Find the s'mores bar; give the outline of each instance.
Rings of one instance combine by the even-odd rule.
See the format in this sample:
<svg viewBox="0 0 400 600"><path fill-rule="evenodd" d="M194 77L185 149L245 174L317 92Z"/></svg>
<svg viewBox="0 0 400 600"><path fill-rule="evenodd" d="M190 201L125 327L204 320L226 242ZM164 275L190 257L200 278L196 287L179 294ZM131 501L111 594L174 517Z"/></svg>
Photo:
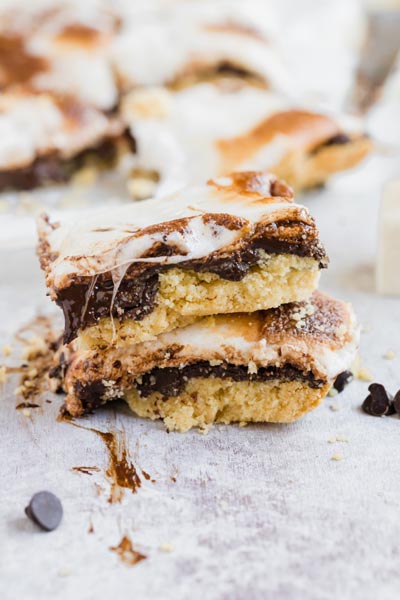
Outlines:
<svg viewBox="0 0 400 600"><path fill-rule="evenodd" d="M351 121L351 128L339 119L301 106L275 93L244 84L227 85L220 82L205 82L177 91L157 87L133 91L122 100L121 115L135 141L136 152L121 165L131 178L130 189L133 196L138 198L151 187L142 183L148 178L158 190L171 190L189 181L198 182L209 176L221 176L234 170L267 169L286 181L297 190L315 187L324 183L335 173L354 167L371 151L371 142L357 122Z"/></svg>
<svg viewBox="0 0 400 600"><path fill-rule="evenodd" d="M289 91L289 78L276 50L275 40L277 27L268 4L260 0L246 0L245 4L237 2L202 0L198 2L177 2L171 7L154 11L152 18L142 19L125 17L123 26L112 46L111 56L121 91L125 92L137 87L158 85L177 90L200 81L209 81L226 77L246 81L252 85L284 91Z"/></svg>
<svg viewBox="0 0 400 600"><path fill-rule="evenodd" d="M91 158L97 167L107 167L116 162L118 154L116 145L123 136L123 127L117 118L106 115L94 107L82 103L76 98L65 96L55 96L54 94L10 91L0 95L0 191L11 189L28 190L45 184L67 182L79 168L85 166Z"/></svg>
<svg viewBox="0 0 400 600"><path fill-rule="evenodd" d="M259 312L204 317L189 325L161 335L154 340L122 348L113 346L101 351L62 352L59 372L63 372L63 388L66 393L66 410L74 416L80 416L113 399L123 398L138 416L163 420L169 430L186 431L195 426L204 428L213 423L250 422L292 422L318 405L324 397L338 374L348 369L354 360L358 341L358 330L352 310L348 305L319 292L315 292L309 300Z"/></svg>
<svg viewBox="0 0 400 600"><path fill-rule="evenodd" d="M294 203L292 189L267 172L239 172L217 179L209 180L207 184L183 189L168 196L119 207L81 217L78 223L53 224L44 216L39 223L39 254L51 298L63 309L65 320L65 344L75 340L80 349L106 348L110 345L122 347L154 339L159 334L186 325L203 316L225 313L253 312L308 298L317 286L320 269L326 266L327 260L314 221L305 207Z"/></svg>
<svg viewBox="0 0 400 600"><path fill-rule="evenodd" d="M0 19L0 90L12 91L43 92L50 94L74 96L80 102L104 111L113 110L118 103L118 91L111 63L108 56L110 45L119 26L118 16L108 7L102 6L98 2L71 0L36 0L19 7L14 4L1 8Z"/></svg>
<svg viewBox="0 0 400 600"><path fill-rule="evenodd" d="M107 50L116 29L115 17L107 10L91 3L43 1L39 0L21 10L14 6L0 11L0 192L8 189L27 190L47 184L67 182L75 172L90 161L95 167L110 167L116 163L119 146L124 147L123 127L114 111L118 103L118 91Z"/></svg>

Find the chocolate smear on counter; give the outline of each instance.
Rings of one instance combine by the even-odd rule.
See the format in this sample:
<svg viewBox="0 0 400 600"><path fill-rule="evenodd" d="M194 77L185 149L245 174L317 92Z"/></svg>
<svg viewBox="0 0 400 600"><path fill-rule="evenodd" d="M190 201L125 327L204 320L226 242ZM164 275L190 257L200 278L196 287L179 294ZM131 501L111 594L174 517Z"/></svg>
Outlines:
<svg viewBox="0 0 400 600"><path fill-rule="evenodd" d="M109 454L109 465L106 472L111 484L111 489L108 501L112 503L121 501L123 497L123 489L129 489L132 493L136 493L137 489L141 486L141 481L138 475L135 467L129 458L124 438L116 439L114 432L103 432L93 429L94 432L101 437L105 444Z"/></svg>
<svg viewBox="0 0 400 600"><path fill-rule="evenodd" d="M110 550L116 553L119 557L121 561L128 565L133 566L140 562L148 557L133 548L132 543L130 539L127 535L124 535L120 542L117 546L111 546Z"/></svg>
<svg viewBox="0 0 400 600"><path fill-rule="evenodd" d="M77 467L72 467L72 471L78 472L83 474L90 475L90 476L95 472L99 472L101 468L94 466L75 466Z"/></svg>
<svg viewBox="0 0 400 600"><path fill-rule="evenodd" d="M133 494L141 487L142 483L134 465L131 461L127 450L125 437L122 434L117 436L115 432L104 432L93 428L85 427L73 421L66 421L78 428L95 433L102 439L105 444L109 457L109 463L105 473L110 483L110 494L108 500L109 503L114 503L121 502L124 494L124 489L129 489Z"/></svg>
<svg viewBox="0 0 400 600"><path fill-rule="evenodd" d="M145 471L143 470L141 471L143 476L146 480L151 481L151 483L156 483L156 480L151 478L151 476Z"/></svg>
<svg viewBox="0 0 400 600"><path fill-rule="evenodd" d="M22 402L15 406L16 410L21 410L27 408L39 408L40 406L41 405L29 402Z"/></svg>
<svg viewBox="0 0 400 600"><path fill-rule="evenodd" d="M392 401L392 396L388 393L383 385L378 383L372 383L368 389L370 393L365 399L362 405L362 409L369 415L379 417L391 414L393 414Z"/></svg>

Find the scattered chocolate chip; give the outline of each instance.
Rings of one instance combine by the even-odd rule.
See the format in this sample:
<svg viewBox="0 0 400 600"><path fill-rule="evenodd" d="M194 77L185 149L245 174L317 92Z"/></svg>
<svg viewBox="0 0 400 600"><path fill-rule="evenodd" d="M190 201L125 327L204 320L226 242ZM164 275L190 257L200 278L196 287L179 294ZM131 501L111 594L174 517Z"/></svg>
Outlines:
<svg viewBox="0 0 400 600"><path fill-rule="evenodd" d="M370 393L365 399L362 405L363 411L372 416L383 416L389 414L391 409L392 397L386 390L383 385L376 383L372 383L368 389Z"/></svg>
<svg viewBox="0 0 400 600"><path fill-rule="evenodd" d="M354 377L352 372L350 371L344 371L338 375L333 385L334 389L336 389L338 393L341 393L348 384L352 381Z"/></svg>
<svg viewBox="0 0 400 600"><path fill-rule="evenodd" d="M393 405L394 411L400 414L400 389L395 395L393 401Z"/></svg>
<svg viewBox="0 0 400 600"><path fill-rule="evenodd" d="M61 521L63 513L62 505L59 499L53 494L47 491L42 491L33 495L28 506L24 509L27 516L41 528L46 531L51 531L57 528Z"/></svg>

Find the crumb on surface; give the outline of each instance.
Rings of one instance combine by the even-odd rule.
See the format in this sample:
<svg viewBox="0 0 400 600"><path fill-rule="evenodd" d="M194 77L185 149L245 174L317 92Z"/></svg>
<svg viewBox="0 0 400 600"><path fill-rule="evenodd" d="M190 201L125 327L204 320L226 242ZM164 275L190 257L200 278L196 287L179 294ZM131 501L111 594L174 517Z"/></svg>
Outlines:
<svg viewBox="0 0 400 600"><path fill-rule="evenodd" d="M28 379L35 379L38 375L38 370L35 368L33 368L27 373Z"/></svg>
<svg viewBox="0 0 400 600"><path fill-rule="evenodd" d="M343 460L343 455L339 453L336 453L332 455L331 460L335 461L339 461Z"/></svg>
<svg viewBox="0 0 400 600"><path fill-rule="evenodd" d="M7 344L5 346L4 344L2 351L4 356L9 356L11 355L13 351L11 345Z"/></svg>
<svg viewBox="0 0 400 600"><path fill-rule="evenodd" d="M348 442L349 440L346 436L342 435L334 435L329 438L328 439L328 443L344 442Z"/></svg>
<svg viewBox="0 0 400 600"><path fill-rule="evenodd" d="M337 395L338 394L338 390L337 390L333 387L329 390L328 395L328 397L333 397Z"/></svg>
<svg viewBox="0 0 400 600"><path fill-rule="evenodd" d="M382 357L388 360L394 359L396 355L395 354L392 350L388 350Z"/></svg>
<svg viewBox="0 0 400 600"><path fill-rule="evenodd" d="M173 547L172 544L168 543L162 543L161 545L160 543L159 549L164 552L169 552L173 551Z"/></svg>
<svg viewBox="0 0 400 600"><path fill-rule="evenodd" d="M331 403L333 404L330 404L329 408L331 409L329 410L335 411L339 411L340 409L339 405L336 403Z"/></svg>
<svg viewBox="0 0 400 600"><path fill-rule="evenodd" d="M205 435L207 435L214 425L211 423L208 424L207 424L199 426L198 430L200 434Z"/></svg>
<svg viewBox="0 0 400 600"><path fill-rule="evenodd" d="M28 408L24 408L22 411L22 415L25 417L29 417L31 416L31 412Z"/></svg>
<svg viewBox="0 0 400 600"><path fill-rule="evenodd" d="M58 574L61 577L65 577L70 575L71 573L72 572L68 569L64 567L59 569Z"/></svg>
<svg viewBox="0 0 400 600"><path fill-rule="evenodd" d="M362 381L370 382L373 381L374 377L373 377L371 372L366 368L365 367L361 367L356 373L354 373L356 378Z"/></svg>
<svg viewBox="0 0 400 600"><path fill-rule="evenodd" d="M48 352L48 345L43 337L35 336L30 339L28 343L22 352L21 357L24 360L31 360L39 356L44 355Z"/></svg>
<svg viewBox="0 0 400 600"><path fill-rule="evenodd" d="M361 357L358 355L355 360L352 366L351 370L355 378L359 380L369 382L375 380L372 374L367 368L363 366Z"/></svg>
<svg viewBox="0 0 400 600"><path fill-rule="evenodd" d="M7 370L5 366L0 366L0 385L6 383L8 379L8 375Z"/></svg>

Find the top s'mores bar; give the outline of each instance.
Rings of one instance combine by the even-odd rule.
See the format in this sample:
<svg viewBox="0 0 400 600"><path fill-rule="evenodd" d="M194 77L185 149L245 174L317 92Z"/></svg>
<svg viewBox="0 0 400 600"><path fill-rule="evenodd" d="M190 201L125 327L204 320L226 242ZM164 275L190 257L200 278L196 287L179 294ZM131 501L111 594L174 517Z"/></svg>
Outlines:
<svg viewBox="0 0 400 600"><path fill-rule="evenodd" d="M57 96L53 94L23 91L5 92L0 95L0 192L8 189L29 190L42 185L67 182L77 170L87 164L89 160L99 167L109 167L117 161L118 153L117 145L124 139L124 129L117 117L106 115L95 107L83 103L71 96Z"/></svg>
<svg viewBox="0 0 400 600"><path fill-rule="evenodd" d="M65 343L78 339L79 348L118 346L150 340L161 333L186 325L199 317L213 314L257 311L308 298L317 286L320 271L327 261L314 221L305 207L295 203L291 189L271 174L264 172L241 172L210 181L205 185L183 189L166 197L95 213L70 224L51 224L45 216L39 222L39 254L51 297L63 310L65 318Z"/></svg>

